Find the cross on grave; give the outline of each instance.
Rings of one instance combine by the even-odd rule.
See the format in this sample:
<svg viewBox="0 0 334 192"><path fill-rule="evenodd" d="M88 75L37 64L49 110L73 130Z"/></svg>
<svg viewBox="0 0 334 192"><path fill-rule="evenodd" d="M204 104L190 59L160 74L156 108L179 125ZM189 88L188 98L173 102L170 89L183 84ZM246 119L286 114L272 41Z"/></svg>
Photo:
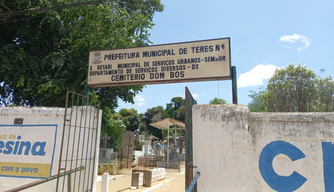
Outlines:
<svg viewBox="0 0 334 192"><path fill-rule="evenodd" d="M101 141L102 139L104 143L104 148L106 148L107 144L107 140L108 140L111 138L106 135L108 134L104 134L104 135L105 136L101 137Z"/></svg>

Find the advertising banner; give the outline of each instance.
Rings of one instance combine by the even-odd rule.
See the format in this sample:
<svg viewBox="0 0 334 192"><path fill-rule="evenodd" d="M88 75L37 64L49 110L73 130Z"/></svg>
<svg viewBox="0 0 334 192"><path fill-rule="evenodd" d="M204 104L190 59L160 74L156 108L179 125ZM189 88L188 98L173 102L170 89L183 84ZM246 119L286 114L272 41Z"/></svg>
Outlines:
<svg viewBox="0 0 334 192"><path fill-rule="evenodd" d="M47 124L45 125L0 125L0 176L10 177L33 178L45 178L51 176L53 162L56 143L57 125L55 124Z"/></svg>

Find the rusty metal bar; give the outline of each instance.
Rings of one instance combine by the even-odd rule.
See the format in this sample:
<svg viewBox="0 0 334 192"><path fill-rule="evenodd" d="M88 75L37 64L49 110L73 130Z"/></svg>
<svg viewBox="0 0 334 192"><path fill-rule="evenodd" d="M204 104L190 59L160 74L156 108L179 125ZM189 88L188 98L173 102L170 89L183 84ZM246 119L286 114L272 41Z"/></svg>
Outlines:
<svg viewBox="0 0 334 192"><path fill-rule="evenodd" d="M76 93L72 91L67 90L69 91L68 92L81 96L87 98L89 98L89 96L81 95L83 94ZM94 100L96 102L100 103L100 101L96 99L92 98L90 98L90 100Z"/></svg>
<svg viewBox="0 0 334 192"><path fill-rule="evenodd" d="M64 121L63 128L62 137L61 146L59 160L59 164L58 175L60 174L61 162L63 149L63 145L65 133L66 115L64 115ZM67 114L68 100L69 94L68 87L67 89L66 97L65 108L65 114ZM59 177L57 178L56 191L58 191Z"/></svg>
<svg viewBox="0 0 334 192"><path fill-rule="evenodd" d="M75 172L74 175L68 176L68 175L62 178L57 178L56 192L65 191L90 191L93 185L95 160L96 156L96 151L99 113L100 103L98 100L67 90L67 94L66 98L63 133L59 161L58 176L62 170L63 171L71 170L75 168L83 166L86 167L85 171ZM72 110L70 114L68 114L68 110ZM65 183L69 180L73 183ZM90 114L87 113L90 108ZM86 118L94 118L88 120ZM87 107L85 110L83 106Z"/></svg>
<svg viewBox="0 0 334 192"><path fill-rule="evenodd" d="M77 159L79 158L79 154L80 142L81 137L82 123L82 118L83 114L82 116L83 107L84 99L82 98L80 118L79 133L77 145L77 156L76 154ZM75 166L76 168L78 165L78 161L76 161ZM77 173L75 173L74 176L74 180L76 180L76 177ZM80 182L81 182L79 179L79 183L78 192L80 189ZM73 189L74 192L75 190L76 184Z"/></svg>
<svg viewBox="0 0 334 192"><path fill-rule="evenodd" d="M71 161L82 160L82 159L74 159L70 160L68 160L66 161ZM91 160L95 158L93 158L88 158L88 160ZM83 160L87 160L85 159L83 159ZM64 161L65 161L65 160L61 160ZM63 168L62 170L64 170Z"/></svg>
<svg viewBox="0 0 334 192"><path fill-rule="evenodd" d="M97 128L86 127L82 126L81 128L90 129L95 129ZM78 126L70 125L72 126L70 127L80 127ZM68 126L68 125L67 124L67 126Z"/></svg>
<svg viewBox="0 0 334 192"><path fill-rule="evenodd" d="M98 129L96 129L95 143L94 148L94 157L97 157L95 156L96 154L96 147L97 147L96 145L98 142L97 143L98 139L97 141L98 137ZM98 127L98 123L100 108L100 101L97 101L98 106L97 111L97 115L96 119L97 119L96 123L96 127ZM91 187L93 187L93 174L92 176L91 183ZM95 164L95 160L93 160L93 168L92 168L94 171Z"/></svg>
<svg viewBox="0 0 334 192"><path fill-rule="evenodd" d="M72 145L72 151L71 160L72 160L70 164L70 168L72 168L73 159L74 149L74 145L76 137L76 130L78 126L77 126L77 122L78 110L79 102L80 98L78 94L77 96L77 100L76 104L77 102L76 107L75 118L74 131L74 135ZM79 157L74 158L77 160L78 158ZM75 97L74 93L73 96L74 97Z"/></svg>
<svg viewBox="0 0 334 192"><path fill-rule="evenodd" d="M71 192L71 174L68 174L67 177L68 178L67 185L68 183L67 190L69 192Z"/></svg>
<svg viewBox="0 0 334 192"><path fill-rule="evenodd" d="M189 166L186 166L185 169L185 188L186 190L189 185L193 177L193 168L192 164L193 158L193 152L192 129L192 107L194 103L194 100L188 88L186 86L185 91L185 99L186 97L185 104L185 142L186 148L185 163L189 164Z"/></svg>
<svg viewBox="0 0 334 192"><path fill-rule="evenodd" d="M27 184L21 186L5 191L6 192L17 192L23 190L39 185L50 181L55 179L59 179L59 178L64 176L67 175L71 174L75 172L80 171L84 169L84 167L81 167L74 169L63 173L54 175L45 179L40 180Z"/></svg>
<svg viewBox="0 0 334 192"><path fill-rule="evenodd" d="M92 159L88 156L89 152L89 148L90 136L91 129L88 129L87 143L86 150L87 148L86 155L85 167L87 167L87 160L90 164L90 159ZM91 122L92 106L90 106L89 114L89 118L88 127L90 127L91 123ZM86 181L86 174L84 174L84 178L83 180L85 184L86 182L87 184L87 188L89 187L88 182L87 182ZM89 99L87 102L88 106L89 104ZM89 182L89 177L88 175L87 179Z"/></svg>
<svg viewBox="0 0 334 192"><path fill-rule="evenodd" d="M90 145L90 149L89 158L92 159L93 159L94 162L95 160L95 158L92 158L92 147L93 144ZM93 143L94 132L94 129L92 129L91 135L91 139ZM94 125L95 119L94 114L95 116L95 108L94 106L93 119L92 125ZM90 173L91 167L92 162L90 161L89 160L88 167L89 167L88 170ZM87 188L89 187L90 175L88 175L87 182ZM97 133L97 128L96 131ZM92 186L91 187L92 189Z"/></svg>
<svg viewBox="0 0 334 192"><path fill-rule="evenodd" d="M83 159L85 146L84 143L85 145L86 132L86 128L84 128L86 126L87 120L87 112L88 106L86 104L88 103L89 99L88 97L85 101L84 99L85 103L85 109L86 107L85 114L84 127L83 126L84 131L83 138L83 142L81 143L83 143L82 147L81 156L80 166L82 166L83 162ZM82 172L79 173L79 178L78 191L80 191L81 178ZM82 184L83 186L83 190L84 188L84 186L85 180L83 180ZM86 150L86 154L88 153ZM84 174L85 176L85 173Z"/></svg>
<svg viewBox="0 0 334 192"><path fill-rule="evenodd" d="M67 169L67 165L68 155L69 145L71 144L69 144L71 132L72 116L73 108L74 96L72 93L72 100L71 111L71 115L69 120L66 121L69 121L70 124L67 126L69 126L68 131L68 136L66 144L67 144L66 154L64 155L66 155L65 160L65 172ZM68 168L71 169L72 169L72 167ZM70 93L69 96L70 98ZM66 126L65 124L64 126Z"/></svg>
<svg viewBox="0 0 334 192"><path fill-rule="evenodd" d="M92 125L94 128L95 122L95 112L96 108L95 110L96 101L92 100L92 105L94 106L93 119ZM93 144L91 144L90 147L90 152L89 157L92 158ZM92 130L91 139L93 142L94 134L94 130ZM92 174L92 176L91 189L93 186L93 180L94 178ZM91 161L89 164L89 169L88 169L90 173L91 167L91 163L92 165ZM99 130L95 129L95 132L97 136L97 131ZM87 187L88 189L89 182L87 182ZM95 162L95 158L93 158L93 162ZM88 181L89 181L90 176L89 174ZM91 168L94 170L94 167ZM95 142L97 142L96 140Z"/></svg>

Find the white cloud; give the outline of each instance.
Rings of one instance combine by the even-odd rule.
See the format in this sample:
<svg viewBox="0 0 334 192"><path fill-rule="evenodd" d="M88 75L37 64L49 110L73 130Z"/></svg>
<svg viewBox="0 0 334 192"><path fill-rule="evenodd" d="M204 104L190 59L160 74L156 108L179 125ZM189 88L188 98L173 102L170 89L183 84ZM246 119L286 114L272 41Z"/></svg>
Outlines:
<svg viewBox="0 0 334 192"><path fill-rule="evenodd" d="M199 97L197 93L193 94L192 93L193 98L198 98Z"/></svg>
<svg viewBox="0 0 334 192"><path fill-rule="evenodd" d="M267 65L259 64L249 71L246 72L240 75L237 81L238 88L239 87L244 87L251 86L262 85L264 80L271 78L275 71L279 67L269 64Z"/></svg>
<svg viewBox="0 0 334 192"><path fill-rule="evenodd" d="M134 100L136 104L136 105L143 106L145 103L144 104L145 98L144 99L142 95L136 95L134 99Z"/></svg>
<svg viewBox="0 0 334 192"><path fill-rule="evenodd" d="M289 42L291 44L296 43L296 41L301 41L304 45L296 49L299 51L301 51L309 47L310 45L311 40L304 36L298 34L294 34L292 35L286 35L281 37L280 40L280 41ZM287 47L291 49L289 46Z"/></svg>

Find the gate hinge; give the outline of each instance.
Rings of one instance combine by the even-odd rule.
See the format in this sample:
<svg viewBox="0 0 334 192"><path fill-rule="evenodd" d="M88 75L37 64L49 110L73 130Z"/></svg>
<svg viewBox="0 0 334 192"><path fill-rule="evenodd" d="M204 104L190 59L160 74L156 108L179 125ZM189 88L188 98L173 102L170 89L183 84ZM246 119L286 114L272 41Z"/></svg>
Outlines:
<svg viewBox="0 0 334 192"><path fill-rule="evenodd" d="M188 165L189 168L197 168L197 166L195 165Z"/></svg>

